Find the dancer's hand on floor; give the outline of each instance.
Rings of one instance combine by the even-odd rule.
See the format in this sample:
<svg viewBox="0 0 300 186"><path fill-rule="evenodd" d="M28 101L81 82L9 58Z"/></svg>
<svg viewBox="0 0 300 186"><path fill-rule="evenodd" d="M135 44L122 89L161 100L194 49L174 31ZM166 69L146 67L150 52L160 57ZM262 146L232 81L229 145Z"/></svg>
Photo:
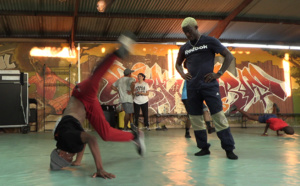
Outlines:
<svg viewBox="0 0 300 186"><path fill-rule="evenodd" d="M264 133L260 136L268 136L268 134L266 133Z"/></svg>
<svg viewBox="0 0 300 186"><path fill-rule="evenodd" d="M107 172L103 170L100 170L95 173L94 174L92 177L94 178L97 177L101 177L105 179L109 178L110 179L117 177L113 174Z"/></svg>
<svg viewBox="0 0 300 186"><path fill-rule="evenodd" d="M73 161L71 165L74 166L80 166L81 164L81 162L79 162Z"/></svg>

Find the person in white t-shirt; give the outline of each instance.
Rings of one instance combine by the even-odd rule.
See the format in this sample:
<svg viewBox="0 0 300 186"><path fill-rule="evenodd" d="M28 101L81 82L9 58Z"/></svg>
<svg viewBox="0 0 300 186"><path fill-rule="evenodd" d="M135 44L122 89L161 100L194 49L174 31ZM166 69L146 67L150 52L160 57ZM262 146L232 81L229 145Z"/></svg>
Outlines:
<svg viewBox="0 0 300 186"><path fill-rule="evenodd" d="M140 110L142 110L142 114L144 118L144 125L149 132L150 130L148 120L148 104L149 98L148 100L149 90L149 86L145 81L145 77L146 77L143 73L139 73L138 76L138 81L139 82L135 83L134 92L134 110L135 120L135 124L138 128L138 120L140 112Z"/></svg>
<svg viewBox="0 0 300 186"><path fill-rule="evenodd" d="M133 97L132 93L134 88L135 79L131 77L131 73L134 72L134 71L127 68L124 71L124 77L121 78L112 84L111 88L116 91L117 91L119 95L119 100L121 104L122 102L122 108L123 108L125 112L124 121L124 130L128 130L128 126L127 125L130 120L131 125L132 123L133 125L133 115L134 111L133 104Z"/></svg>

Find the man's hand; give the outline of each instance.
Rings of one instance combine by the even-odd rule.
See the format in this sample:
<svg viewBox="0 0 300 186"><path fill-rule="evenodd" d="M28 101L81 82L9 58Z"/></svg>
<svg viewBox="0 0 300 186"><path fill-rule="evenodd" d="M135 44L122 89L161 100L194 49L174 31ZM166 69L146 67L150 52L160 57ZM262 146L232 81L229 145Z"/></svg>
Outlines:
<svg viewBox="0 0 300 186"><path fill-rule="evenodd" d="M81 164L81 162L79 162L73 161L71 165L74 166L80 166Z"/></svg>
<svg viewBox="0 0 300 186"><path fill-rule="evenodd" d="M192 79L192 75L190 73L186 73L186 74L181 75L183 79L188 80Z"/></svg>
<svg viewBox="0 0 300 186"><path fill-rule="evenodd" d="M221 76L218 74L213 72L208 74L207 73L204 77L204 81L207 83L208 83L214 80L215 79L217 79Z"/></svg>
<svg viewBox="0 0 300 186"><path fill-rule="evenodd" d="M275 131L277 132L277 136L283 136L283 134L281 134L280 135L279 130Z"/></svg>
<svg viewBox="0 0 300 186"><path fill-rule="evenodd" d="M260 136L268 136L268 134L266 133L264 133Z"/></svg>
<svg viewBox="0 0 300 186"><path fill-rule="evenodd" d="M99 170L95 173L94 173L92 177L94 178L97 177L101 177L105 179L109 178L110 179L117 177L113 174L105 172L107 171L101 170Z"/></svg>
<svg viewBox="0 0 300 186"><path fill-rule="evenodd" d="M131 91L127 91L127 93L128 95L132 95L132 92Z"/></svg>

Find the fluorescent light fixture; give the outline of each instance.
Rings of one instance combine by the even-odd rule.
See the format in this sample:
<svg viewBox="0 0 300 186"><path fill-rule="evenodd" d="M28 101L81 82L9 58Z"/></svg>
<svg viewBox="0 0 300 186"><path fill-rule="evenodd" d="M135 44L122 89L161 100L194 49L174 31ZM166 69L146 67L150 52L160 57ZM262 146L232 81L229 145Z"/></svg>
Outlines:
<svg viewBox="0 0 300 186"><path fill-rule="evenodd" d="M222 43L224 46L229 47L227 46L234 47L249 48L262 48L277 49L291 49L290 46L284 45L271 45L259 44L255 44L239 43ZM300 50L300 47L299 48Z"/></svg>
<svg viewBox="0 0 300 186"><path fill-rule="evenodd" d="M285 90L288 97L292 96L291 95L291 90L290 75L290 62L288 61L289 59L289 55L290 54L286 53L284 58L283 61L284 74L285 84Z"/></svg>
<svg viewBox="0 0 300 186"><path fill-rule="evenodd" d="M293 50L300 50L300 46L290 46L290 49Z"/></svg>
<svg viewBox="0 0 300 186"><path fill-rule="evenodd" d="M225 46L228 47L232 47L249 48L261 48L278 49L285 49L296 50L300 50L300 46L296 46L280 45L275 45L261 44L257 44L241 43L221 43ZM185 44L187 42L175 42L177 43L175 44L180 46Z"/></svg>
<svg viewBox="0 0 300 186"><path fill-rule="evenodd" d="M75 58L76 56L75 50L70 49L72 48L66 47L62 47L64 48L58 47L59 48L53 47L42 47L44 48L33 47L30 51L30 56L50 57L54 57L69 58Z"/></svg>
<svg viewBox="0 0 300 186"><path fill-rule="evenodd" d="M185 44L187 42L177 42L174 44L181 46Z"/></svg>
<svg viewBox="0 0 300 186"><path fill-rule="evenodd" d="M168 51L168 73L170 80L173 76L173 71L172 73L173 67L172 69L173 64L172 55L172 51L170 48Z"/></svg>
<svg viewBox="0 0 300 186"><path fill-rule="evenodd" d="M222 43L224 46L229 47L240 47L244 48L242 47L247 48L264 48L268 45L258 44L251 44L235 43Z"/></svg>
<svg viewBox="0 0 300 186"><path fill-rule="evenodd" d="M290 47L291 46L279 45L267 45L267 48L276 49L289 49Z"/></svg>

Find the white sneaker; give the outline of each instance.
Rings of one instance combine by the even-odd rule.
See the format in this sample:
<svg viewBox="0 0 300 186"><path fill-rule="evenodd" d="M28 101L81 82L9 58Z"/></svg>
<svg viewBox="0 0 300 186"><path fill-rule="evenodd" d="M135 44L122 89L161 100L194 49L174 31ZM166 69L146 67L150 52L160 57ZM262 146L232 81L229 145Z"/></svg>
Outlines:
<svg viewBox="0 0 300 186"><path fill-rule="evenodd" d="M146 148L144 140L144 133L136 128L135 126L131 125L132 133L134 134L135 138L133 139L133 143L136 145L137 151L140 156L144 156L145 152L146 152Z"/></svg>
<svg viewBox="0 0 300 186"><path fill-rule="evenodd" d="M121 44L127 51L131 51L133 46L134 43L135 45L136 41L136 37L133 33L127 32L125 33L120 36L119 36L118 40L120 44L121 42Z"/></svg>

